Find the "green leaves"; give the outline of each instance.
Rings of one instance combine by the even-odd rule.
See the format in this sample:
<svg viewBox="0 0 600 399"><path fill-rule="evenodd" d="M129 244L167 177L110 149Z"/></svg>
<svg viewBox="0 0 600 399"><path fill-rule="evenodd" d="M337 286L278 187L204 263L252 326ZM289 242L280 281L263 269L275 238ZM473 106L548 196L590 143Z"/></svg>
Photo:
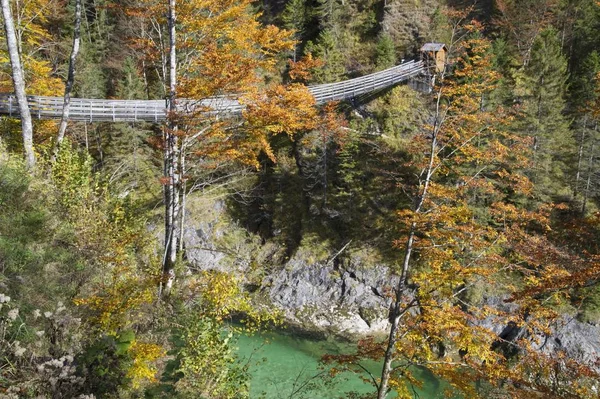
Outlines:
<svg viewBox="0 0 600 399"><path fill-rule="evenodd" d="M191 313L180 315L180 326L174 329L171 339L174 348L169 352L174 358L168 362L159 385L152 388L148 391L156 398L169 392L169 397L180 398L190 398L206 397L228 399L241 399L248 398L248 377L246 367L238 363L237 358L232 347L233 337L232 333L219 321L210 317L204 317Z"/></svg>
<svg viewBox="0 0 600 399"><path fill-rule="evenodd" d="M131 330L126 330L119 333L115 339L116 353L118 355L125 355L135 340L135 333Z"/></svg>

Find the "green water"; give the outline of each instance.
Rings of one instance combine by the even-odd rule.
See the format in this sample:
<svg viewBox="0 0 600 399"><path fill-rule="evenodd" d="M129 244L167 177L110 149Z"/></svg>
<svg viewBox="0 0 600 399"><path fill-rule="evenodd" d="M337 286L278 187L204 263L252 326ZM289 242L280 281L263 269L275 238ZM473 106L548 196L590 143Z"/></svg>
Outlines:
<svg viewBox="0 0 600 399"><path fill-rule="evenodd" d="M317 341L276 333L269 333L251 336L241 336L238 341L239 355L248 364L251 377L250 386L250 398L281 399L326 399L351 398L351 391L361 394L374 393L375 389L372 385L363 381L359 375L347 372L339 374L333 379L318 361L324 353L334 354L347 353L350 348L348 344L332 341ZM442 385L425 370L418 370L419 379L424 382L422 389L415 388L416 397L426 399L443 398ZM377 377L380 372L380 364L372 362L363 365Z"/></svg>

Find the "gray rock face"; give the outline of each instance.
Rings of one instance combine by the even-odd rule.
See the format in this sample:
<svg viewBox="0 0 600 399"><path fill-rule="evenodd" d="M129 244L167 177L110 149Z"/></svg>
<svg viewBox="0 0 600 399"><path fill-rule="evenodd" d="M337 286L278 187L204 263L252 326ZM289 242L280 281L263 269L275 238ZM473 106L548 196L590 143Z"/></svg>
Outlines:
<svg viewBox="0 0 600 399"><path fill-rule="evenodd" d="M390 299L382 293L390 291L395 280L389 276L388 268L380 266L367 269L351 262L348 266L343 266L319 263L309 264L299 259L292 259L282 269L265 279L263 285L271 301L283 310L287 319L302 329L313 330L345 336L363 334L382 333L388 329L387 315Z"/></svg>
<svg viewBox="0 0 600 399"><path fill-rule="evenodd" d="M519 308L513 303L504 301L504 298L496 296L492 297L488 297L484 298L484 303L485 305L498 310L501 312L505 312L510 313L515 312ZM477 325L485 328L494 332L498 336L502 334L506 329L505 320L497 316L490 316L486 318L477 322Z"/></svg>
<svg viewBox="0 0 600 399"><path fill-rule="evenodd" d="M563 316L556 321L551 335L542 340L539 348L543 353L550 354L560 351L564 351L569 357L586 363L591 365L595 364L598 371L600 371L600 327L587 323L581 322L569 316Z"/></svg>
<svg viewBox="0 0 600 399"><path fill-rule="evenodd" d="M547 336L538 335L530 338L534 348L545 354L550 355L563 351L571 358L585 363L596 368L600 373L600 326L578 321L574 316L564 315L555 321L551 327L551 333ZM523 337L527 338L525 330L510 321L507 325L506 320L502 320L496 317L489 317L476 324L491 330L499 336L508 341L512 341ZM489 297L484 300L486 305L505 312L513 313L519 309L516 304L504 301L503 297Z"/></svg>
<svg viewBox="0 0 600 399"><path fill-rule="evenodd" d="M216 201L208 213L199 217L188 211L190 217L184 229L183 239L188 260L195 270L205 271L206 270L212 270L227 271L221 261L225 258L225 254L217 249L215 245L216 240L223 236L223 231L217 227L220 215L224 211L225 205L223 201Z"/></svg>
<svg viewBox="0 0 600 399"><path fill-rule="evenodd" d="M382 265L374 267L363 266L366 262L357 257L342 264L338 262L321 263L308 261L300 256L289 260L286 264L263 279L261 292L267 300L282 310L288 322L301 331L325 335L334 334L351 337L360 334L385 332L388 328L388 312L392 289L397 279L390 277L389 269ZM233 234L231 222L225 214L225 203L221 201L212 201L199 198L188 198L189 209L183 238L191 271L217 270L245 275L250 262L231 259L240 258L253 258L256 254L239 253L251 251L240 243L232 245L223 243Z"/></svg>
<svg viewBox="0 0 600 399"><path fill-rule="evenodd" d="M222 252L217 251L209 238L209 234L214 233L210 230L214 227L209 223L207 223L197 229L191 228L185 228L184 233L184 241L187 249L186 254L189 262L194 265L194 268L198 270L217 270L224 271L221 261L225 256Z"/></svg>

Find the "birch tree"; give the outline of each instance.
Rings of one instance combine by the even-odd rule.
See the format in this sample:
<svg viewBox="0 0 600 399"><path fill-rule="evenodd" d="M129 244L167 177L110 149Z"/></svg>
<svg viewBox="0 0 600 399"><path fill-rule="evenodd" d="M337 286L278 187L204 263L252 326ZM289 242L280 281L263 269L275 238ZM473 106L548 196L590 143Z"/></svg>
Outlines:
<svg viewBox="0 0 600 399"><path fill-rule="evenodd" d="M34 169L36 161L36 157L33 148L33 125L25 88L24 71L21 64L20 54L10 2L10 0L2 0L1 2L7 46L11 63L13 84L18 105L21 122L23 142L26 164L29 169Z"/></svg>
<svg viewBox="0 0 600 399"><path fill-rule="evenodd" d="M413 156L407 167L415 169L415 178L404 183L406 191L413 194L413 207L397 212L406 235L394 243L403 252L398 281L390 311L391 328L384 352L384 361L378 389L378 399L385 399L392 388L402 397L409 397L411 384L415 381L409 367L426 367L468 397L478 397L472 381L482 378L497 384L501 375L508 376L510 372L503 355L494 349L496 334L488 329L474 327L475 321L495 314L491 308L471 306L464 298L465 292L474 285L489 283L500 277L509 261L499 256L499 244L505 240L501 222L490 223L496 216L495 208L504 209L505 204L513 201L508 186L520 193L530 193L532 187L526 178L513 172L526 163L527 141L503 130L503 112L485 101L499 76L492 70L488 42L477 34L480 26L474 22L462 24L454 35L459 41L449 44L454 56L455 64L451 75L444 72L439 76L432 104L431 124L412 140L408 150ZM526 214L521 214L522 220L527 220Z"/></svg>
<svg viewBox="0 0 600 399"><path fill-rule="evenodd" d="M164 174L166 178L164 186L165 215L164 219L165 225L163 267L163 285L160 292L164 295L169 295L175 278L174 269L178 251L177 243L176 228L178 217L183 217L180 206L181 188L180 180L181 178L179 142L177 135L178 126L176 121L177 71L176 30L176 0L169 0L168 15L169 47L169 84L168 107L169 116L164 135Z"/></svg>
<svg viewBox="0 0 600 399"><path fill-rule="evenodd" d="M67 128L70 106L70 98L74 82L77 56L79 52L80 42L81 20L81 15L82 9L81 0L76 0L75 5L75 17L72 49L69 61L68 75L65 83L65 87L63 105L61 121L53 152L55 157L63 140Z"/></svg>
<svg viewBox="0 0 600 399"><path fill-rule="evenodd" d="M164 156L165 237L164 246L162 292L167 295L175 279L174 266L185 250L182 237L185 223L185 200L188 190L186 183L199 163L206 169L219 162L234 162L258 167L257 157L262 153L274 158L269 142L271 136L279 134L292 134L316 126L317 111L314 107L314 100L305 86L298 84L283 85L265 78L278 74L277 67L278 56L281 52L294 50L293 33L271 26L262 26L250 0L205 1L169 2L167 14L164 5L154 0L139 0L130 5L128 14L139 16L144 12L155 14L142 19L152 25L153 29L141 29L145 37L132 39L132 43L139 49L146 52L146 68L155 69L160 77L168 74L168 120L161 145ZM217 111L206 104L205 100L214 103L237 104L245 107L241 118L235 118L226 111ZM168 59L168 73L161 72L164 59ZM167 43L163 33L165 24L169 32ZM186 102L178 105L178 98L185 98ZM193 163L187 161L190 157L198 161Z"/></svg>

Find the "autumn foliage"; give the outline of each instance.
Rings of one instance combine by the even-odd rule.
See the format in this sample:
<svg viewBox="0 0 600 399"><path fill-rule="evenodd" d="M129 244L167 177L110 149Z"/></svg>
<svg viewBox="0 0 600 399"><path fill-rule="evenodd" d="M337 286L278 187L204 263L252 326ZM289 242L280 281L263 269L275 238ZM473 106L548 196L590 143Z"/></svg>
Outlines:
<svg viewBox="0 0 600 399"><path fill-rule="evenodd" d="M455 44L451 70L443 74L432 98L433 113L422 130L407 143L410 161L404 166L413 170L413 177L402 182L403 191L412 195L415 206L396 212L405 235L397 239L395 244L399 251L413 250L406 271L406 281L399 284L398 313L401 321L395 334L397 340L388 387L403 397L412 397L412 387L421 385L414 372L415 367L425 367L447 383L449 392L459 392L469 398L484 397L502 392L513 397L593 397L590 381L596 376L591 364L564 357L539 353L541 341L561 315L555 309L572 289L598 279L598 268L593 256L576 255L566 248L557 248L552 242L552 214L557 208L542 205L528 209L514 205L533 196L533 185L523 174L530 161L531 140L510 132L511 112L489 100L500 76L493 70L489 42L478 34L481 27L477 22L461 24L463 40ZM324 359L360 372L355 365L363 359L381 359L384 352L380 343L372 339L362 341L356 355L328 356ZM504 336L489 328L489 324L515 327L516 337ZM506 304L501 306L487 302L490 296L500 296ZM560 375L567 370L575 370L568 379Z"/></svg>

